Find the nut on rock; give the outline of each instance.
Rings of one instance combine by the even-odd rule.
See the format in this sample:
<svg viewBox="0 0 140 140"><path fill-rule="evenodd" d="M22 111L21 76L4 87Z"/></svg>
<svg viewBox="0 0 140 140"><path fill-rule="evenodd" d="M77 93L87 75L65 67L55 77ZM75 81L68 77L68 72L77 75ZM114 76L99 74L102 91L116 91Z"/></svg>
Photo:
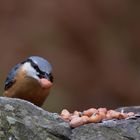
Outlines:
<svg viewBox="0 0 140 140"><path fill-rule="evenodd" d="M82 111L84 112L76 111L72 112L74 113L70 113L67 109L63 109L60 115L60 116L63 120L68 121L71 127L74 128L75 128L82 125L90 123L102 123L104 121L115 119L119 119L117 120L124 119L128 119L130 116L130 118L135 116L135 113L133 112L124 113L123 111L119 112L114 110L107 110L107 108L97 108L99 109L94 108L90 108L86 110Z"/></svg>

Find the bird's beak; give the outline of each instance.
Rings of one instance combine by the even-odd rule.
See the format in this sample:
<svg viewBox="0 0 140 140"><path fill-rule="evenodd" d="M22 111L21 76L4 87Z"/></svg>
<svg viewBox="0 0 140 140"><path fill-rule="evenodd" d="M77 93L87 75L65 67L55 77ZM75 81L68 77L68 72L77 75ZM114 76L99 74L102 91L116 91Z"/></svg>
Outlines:
<svg viewBox="0 0 140 140"><path fill-rule="evenodd" d="M44 78L45 78L50 81L49 75L46 73L45 72Z"/></svg>

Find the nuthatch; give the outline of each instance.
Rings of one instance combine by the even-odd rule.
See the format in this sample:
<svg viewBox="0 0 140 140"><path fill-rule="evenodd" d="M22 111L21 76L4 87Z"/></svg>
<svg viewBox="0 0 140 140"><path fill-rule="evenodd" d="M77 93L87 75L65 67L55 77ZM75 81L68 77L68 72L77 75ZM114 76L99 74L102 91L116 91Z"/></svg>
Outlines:
<svg viewBox="0 0 140 140"><path fill-rule="evenodd" d="M23 99L31 102L38 106L42 106L49 93L50 89L52 85L53 80L52 71L52 67L48 61L40 57L36 56L32 56L28 58L26 58L28 59L18 64L14 67L12 69L8 75L8 76L5 82L5 89L4 96Z"/></svg>

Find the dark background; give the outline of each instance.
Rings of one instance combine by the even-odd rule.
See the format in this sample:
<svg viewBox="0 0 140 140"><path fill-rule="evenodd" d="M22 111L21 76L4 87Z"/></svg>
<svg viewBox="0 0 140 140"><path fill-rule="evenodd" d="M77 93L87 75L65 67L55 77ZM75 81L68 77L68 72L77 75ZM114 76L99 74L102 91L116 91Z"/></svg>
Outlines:
<svg viewBox="0 0 140 140"><path fill-rule="evenodd" d="M53 71L55 79L53 88L50 95L42 108L54 112L60 112L64 107L71 111L76 110L83 110L92 107L101 107L116 108L121 106L136 105L140 105L140 1L136 0L135 1L129 0L119 0L115 1L109 0L58 0L23 0L25 1L17 0L0 0L0 50L0 86L1 91L3 93L4 81L11 67L31 55L38 55L48 59L53 64Z"/></svg>

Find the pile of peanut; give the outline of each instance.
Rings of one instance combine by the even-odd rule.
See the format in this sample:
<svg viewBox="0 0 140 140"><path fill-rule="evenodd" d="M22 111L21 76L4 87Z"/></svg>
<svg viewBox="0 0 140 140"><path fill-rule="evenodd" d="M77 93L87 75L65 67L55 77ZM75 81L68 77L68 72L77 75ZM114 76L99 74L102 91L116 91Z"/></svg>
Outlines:
<svg viewBox="0 0 140 140"><path fill-rule="evenodd" d="M79 126L82 125L89 123L98 123L103 121L104 120L121 119L125 119L131 117L135 115L133 112L125 113L123 111L119 112L114 110L107 110L106 108L102 108L94 109L96 108L91 108L82 112L76 111L75 111L72 113L70 113L67 109L63 109L60 115L60 117L64 120L69 122L71 127L74 128Z"/></svg>

